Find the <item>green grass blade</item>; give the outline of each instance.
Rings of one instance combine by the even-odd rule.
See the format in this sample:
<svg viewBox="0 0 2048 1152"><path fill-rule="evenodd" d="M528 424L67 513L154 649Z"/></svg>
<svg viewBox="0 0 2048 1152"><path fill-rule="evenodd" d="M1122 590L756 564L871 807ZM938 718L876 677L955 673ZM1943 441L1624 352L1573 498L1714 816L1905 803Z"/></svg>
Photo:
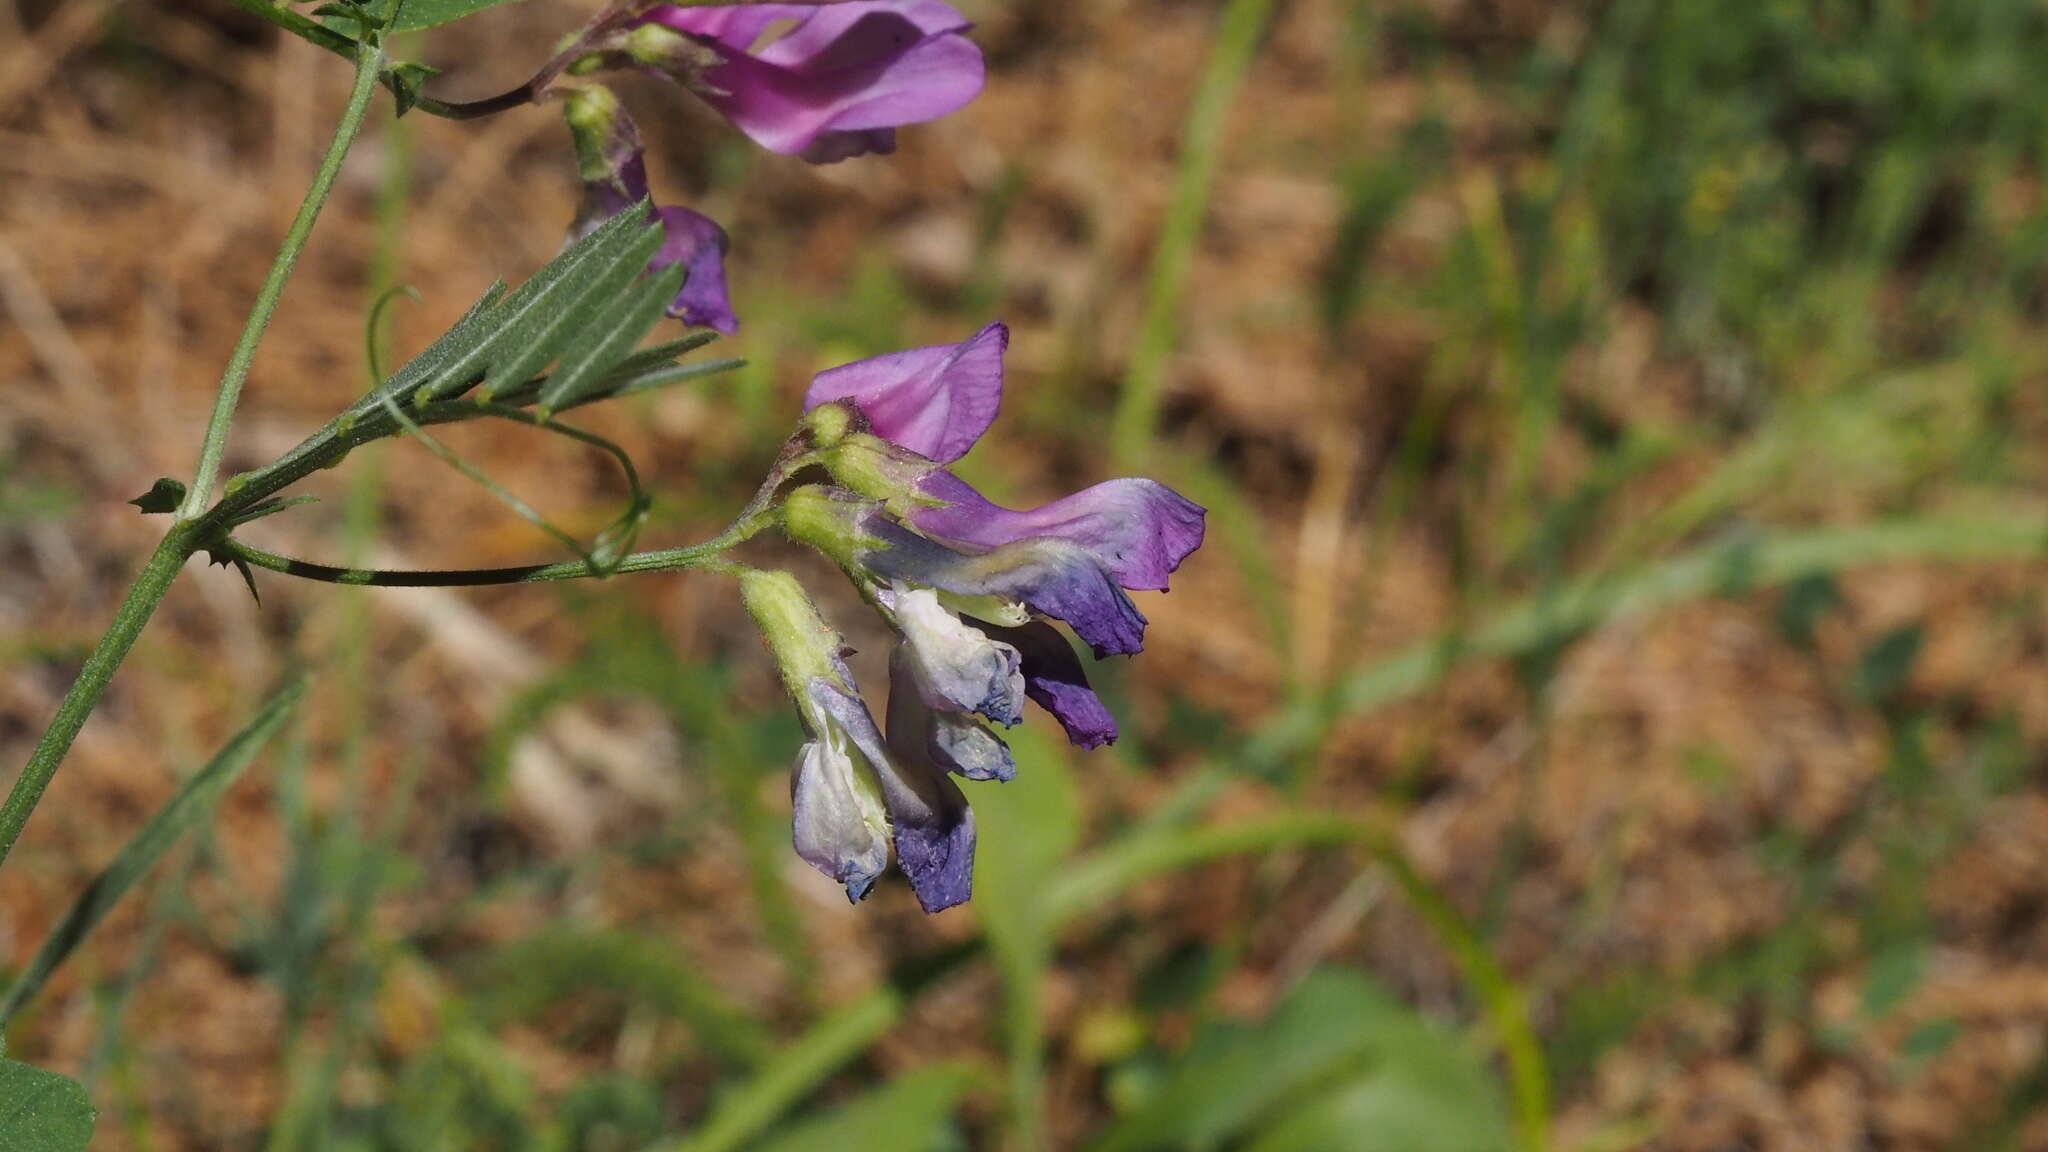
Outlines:
<svg viewBox="0 0 2048 1152"><path fill-rule="evenodd" d="M5 1022L40 990L49 977L119 901L184 833L210 819L222 796L283 724L303 694L304 680L295 680L273 696L252 721L234 737L162 807L82 893L52 931L0 1004L0 1024Z"/></svg>
<svg viewBox="0 0 2048 1152"><path fill-rule="evenodd" d="M1173 193L1155 250L1147 292L1147 304L1122 392L1118 398L1111 429L1114 458L1124 468L1140 466L1149 447L1159 406L1166 365L1175 344L1180 297L1199 238L1221 149L1223 132L1235 95L1253 57L1274 0L1232 0L1223 15L1213 53L1189 111Z"/></svg>
<svg viewBox="0 0 2048 1152"><path fill-rule="evenodd" d="M827 1077L883 1035L904 1011L904 995L893 986L884 984L863 998L832 1012L769 1061L752 1079L723 1097L703 1127L692 1137L659 1145L649 1152L732 1152L760 1134Z"/></svg>
<svg viewBox="0 0 2048 1152"><path fill-rule="evenodd" d="M1933 517L1742 536L1711 544L1676 558L1624 572L1591 576L1520 602L1477 628L1444 633L1342 675L1327 692L1287 709L1254 734L1241 757L1247 771L1265 772L1317 744L1333 723L1430 688L1467 660L1525 655L1616 619L1711 596L1749 592L1814 574L1889 562L2012 559L2048 555L2048 520L2017 515L2007 518Z"/></svg>

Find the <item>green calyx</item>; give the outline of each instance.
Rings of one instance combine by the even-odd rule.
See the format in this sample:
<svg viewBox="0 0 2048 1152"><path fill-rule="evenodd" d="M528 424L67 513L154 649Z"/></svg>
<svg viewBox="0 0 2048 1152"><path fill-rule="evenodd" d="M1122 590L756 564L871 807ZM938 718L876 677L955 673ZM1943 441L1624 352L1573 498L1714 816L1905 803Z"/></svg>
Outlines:
<svg viewBox="0 0 2048 1152"><path fill-rule="evenodd" d="M608 180L612 174L611 143L618 129L620 114L619 102L609 89L599 86L572 89L563 99L563 114L573 136L578 158L579 175L586 181Z"/></svg>
<svg viewBox="0 0 2048 1152"><path fill-rule="evenodd" d="M783 571L748 570L739 577L742 601L778 665L787 690L800 703L806 699L810 682L820 678L836 679L835 658L843 642L838 632L823 620L796 578Z"/></svg>
<svg viewBox="0 0 2048 1152"><path fill-rule="evenodd" d="M845 568L857 568L861 555L876 542L861 529L860 520L874 505L843 490L820 485L804 485L793 490L784 498L780 511L785 534L791 539L814 548Z"/></svg>
<svg viewBox="0 0 2048 1152"><path fill-rule="evenodd" d="M824 456L823 464L838 483L858 494L881 503L898 519L905 519L918 508L941 506L944 502L924 495L918 491L918 483L939 466L926 459L906 452L882 438L864 432L852 432L843 436Z"/></svg>
<svg viewBox="0 0 2048 1152"><path fill-rule="evenodd" d="M835 448L855 429L855 415L848 406L839 401L820 405L806 413L800 423L800 431L808 436L811 447L817 451Z"/></svg>
<svg viewBox="0 0 2048 1152"><path fill-rule="evenodd" d="M623 37L622 46L626 55L637 64L661 69L688 83L705 70L720 64L720 57L715 51L663 25L649 23L634 28Z"/></svg>

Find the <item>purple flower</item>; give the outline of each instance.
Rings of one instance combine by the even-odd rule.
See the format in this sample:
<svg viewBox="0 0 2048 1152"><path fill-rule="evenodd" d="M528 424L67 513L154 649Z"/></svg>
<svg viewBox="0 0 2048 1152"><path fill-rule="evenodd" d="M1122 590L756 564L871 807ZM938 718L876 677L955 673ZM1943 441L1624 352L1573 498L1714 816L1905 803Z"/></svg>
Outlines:
<svg viewBox="0 0 2048 1152"><path fill-rule="evenodd" d="M751 571L742 577L742 600L777 661L781 676L810 738L799 751L791 778L793 843L800 857L844 887L850 902L864 898L888 863L892 840L897 861L925 912L936 912L969 899L976 828L964 795L921 743L897 743L916 725L897 721L897 710L917 702L917 691L892 690L889 740L877 727L843 659L842 638L821 619L793 577L781 572Z"/></svg>
<svg viewBox="0 0 2048 1152"><path fill-rule="evenodd" d="M1095 748L1115 741L1118 731L1115 719L1090 687L1080 660L1067 640L1050 624L1035 619L1012 629L974 619L974 623L991 638L1008 644L1020 654L1027 695L1060 723L1073 744L1086 748Z"/></svg>
<svg viewBox="0 0 2048 1152"><path fill-rule="evenodd" d="M961 622L979 640L1015 654L1027 696L1056 716L1075 744L1092 748L1116 739L1116 723L1089 687L1081 663L1059 633L1034 616L1062 620L1099 656L1140 652L1147 622L1125 590L1165 590L1169 576L1203 541L1205 510L1164 486L1147 479L1115 479L1033 509L1019 511L998 507L942 465L959 459L990 425L1000 404L1006 328L993 323L962 344L918 348L820 372L806 394L806 411L839 404L859 417L827 456L836 479L876 501L842 513L853 518L859 568L898 589L930 589L959 601L1010 607L1016 617L989 624L968 611Z"/></svg>
<svg viewBox="0 0 2048 1152"><path fill-rule="evenodd" d="M814 163L827 163L871 152L892 152L896 127L935 119L966 105L982 88L985 68L980 50L963 34L972 26L947 4L934 0L847 0L828 4L765 3L730 6L654 6L635 23L669 28L709 51L711 60L678 62L701 96L756 142L776 153L801 155Z"/></svg>
<svg viewBox="0 0 2048 1152"><path fill-rule="evenodd" d="M591 87L576 90L565 99L565 115L576 141L584 187L579 209L570 231L571 241L586 235L604 221L650 196L642 145L635 125L607 88ZM722 228L714 221L685 207L672 206L653 209L652 215L664 228L664 242L648 266L653 270L681 263L687 265L687 277L667 313L689 324L709 327L727 334L737 332L738 322L728 299L724 269L728 240Z"/></svg>
<svg viewBox="0 0 2048 1152"><path fill-rule="evenodd" d="M864 898L887 863L892 839L898 863L925 912L936 912L969 899L975 830L972 812L958 786L926 756L906 753L884 741L843 663L836 663L835 674L811 679L806 707L799 707L814 738L801 748L792 778L793 841L799 856L845 887L850 903ZM892 729L898 692L892 691Z"/></svg>
<svg viewBox="0 0 2048 1152"><path fill-rule="evenodd" d="M921 494L945 503L913 512L912 523L924 534L990 549L1011 541L1038 537L1064 539L1088 552L1122 588L1133 590L1166 590L1169 575L1203 541L1205 510L1158 482L1140 478L1113 479L1025 512L1000 508L947 470L935 469L918 484Z"/></svg>
<svg viewBox="0 0 2048 1152"><path fill-rule="evenodd" d="M835 400L853 401L876 434L930 461L947 464L961 458L994 421L1000 404L1003 378L1002 358L1008 343L1008 328L993 322L960 344L924 347L879 356L820 372L805 394L804 411Z"/></svg>

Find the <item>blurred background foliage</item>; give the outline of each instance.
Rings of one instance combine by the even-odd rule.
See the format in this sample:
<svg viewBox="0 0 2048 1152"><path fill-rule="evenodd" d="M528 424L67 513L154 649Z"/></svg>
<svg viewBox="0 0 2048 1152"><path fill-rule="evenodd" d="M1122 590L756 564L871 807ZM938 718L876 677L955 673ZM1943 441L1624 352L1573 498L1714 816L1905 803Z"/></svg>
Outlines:
<svg viewBox="0 0 2048 1152"><path fill-rule="evenodd" d="M994 496L1024 502L1127 471L1156 475L1212 507L1210 544L1146 610L1154 642L1142 659L1095 668L1126 730L1114 748L1078 755L1024 729L1017 782L972 788L983 836L973 905L926 920L899 886L853 909L788 851L785 768L799 736L722 577L687 575L513 590L352 592L195 571L172 593L0 879L0 960L11 977L182 780L202 816L11 1025L6 1053L83 1080L106 1148L855 1150L2014 1149L2048 1146L2048 626L2038 580L2048 529L2047 279L2048 11L2034 0L1227 0L961 0L990 59L990 88L966 113L906 133L899 156L816 169L761 153L659 84L624 89L653 147L655 191L726 222L746 370L589 416L635 454L658 498L649 544L697 539L729 517L766 467L813 370L1006 319L1016 330L1004 420L964 470ZM154 531L119 502L187 464L216 371L344 93L346 66L210 0L0 0L0 762L19 763ZM416 350L495 277L522 278L557 248L576 193L566 134L548 108L472 124L384 119L354 158L257 363L230 467L268 460L361 389L369 302L406 283L389 345ZM411 445L395 445L321 480L324 503L265 521L251 537L301 555L429 567L550 557L548 541ZM623 498L606 461L508 427L454 428L445 438L561 524L596 531ZM531 0L410 41L454 99L517 83L585 10L566 0ZM306 695L239 781L208 759L300 665ZM868 654L884 644L844 596L828 610Z"/></svg>

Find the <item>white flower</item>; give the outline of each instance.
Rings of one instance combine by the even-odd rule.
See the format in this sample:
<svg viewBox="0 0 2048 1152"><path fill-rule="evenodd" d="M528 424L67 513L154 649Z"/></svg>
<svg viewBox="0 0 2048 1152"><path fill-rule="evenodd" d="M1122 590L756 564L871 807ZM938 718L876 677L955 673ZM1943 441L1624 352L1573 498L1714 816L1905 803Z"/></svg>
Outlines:
<svg viewBox="0 0 2048 1152"><path fill-rule="evenodd" d="M936 711L960 713L977 712L1008 726L1019 722L1024 699L1024 681L1019 653L1010 645L992 640L980 630L965 623L941 605L936 592L926 589L909 590L897 585L892 598L897 624L907 643L913 677L923 700Z"/></svg>

